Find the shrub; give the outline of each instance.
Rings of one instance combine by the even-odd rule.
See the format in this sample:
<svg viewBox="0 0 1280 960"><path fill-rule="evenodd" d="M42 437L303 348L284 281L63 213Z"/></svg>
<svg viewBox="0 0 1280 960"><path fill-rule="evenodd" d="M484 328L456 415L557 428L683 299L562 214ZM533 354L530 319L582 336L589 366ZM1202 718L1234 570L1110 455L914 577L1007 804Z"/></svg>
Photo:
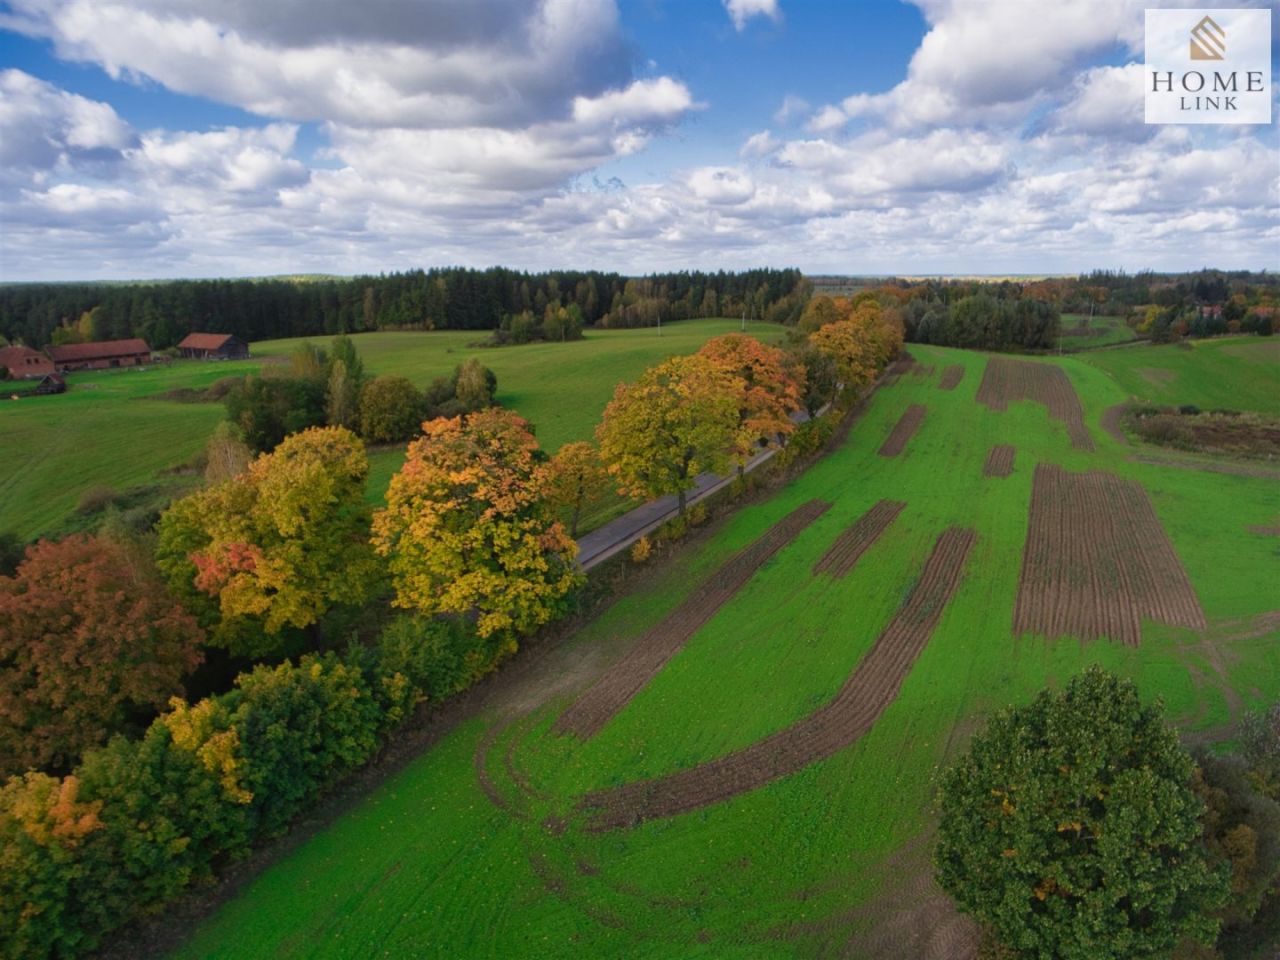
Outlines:
<svg viewBox="0 0 1280 960"><path fill-rule="evenodd" d="M388 443L408 440L418 432L426 412L426 403L422 395L410 381L403 377L383 376L366 383L360 394L358 409L359 432L364 439L373 443Z"/></svg>
<svg viewBox="0 0 1280 960"><path fill-rule="evenodd" d="M646 562L650 557L652 550L652 544L647 536L643 536L633 544L630 553L630 558L633 563L641 564Z"/></svg>
<svg viewBox="0 0 1280 960"><path fill-rule="evenodd" d="M401 673L430 699L440 700L465 689L496 664L488 647L464 621L451 618L431 618L415 615L402 615L388 624L379 637L377 651L379 661L385 671Z"/></svg>
<svg viewBox="0 0 1280 960"><path fill-rule="evenodd" d="M97 485L89 488L82 493L77 504L76 511L83 515L88 515L101 512L111 505L115 504L119 496L115 490L107 486Z"/></svg>

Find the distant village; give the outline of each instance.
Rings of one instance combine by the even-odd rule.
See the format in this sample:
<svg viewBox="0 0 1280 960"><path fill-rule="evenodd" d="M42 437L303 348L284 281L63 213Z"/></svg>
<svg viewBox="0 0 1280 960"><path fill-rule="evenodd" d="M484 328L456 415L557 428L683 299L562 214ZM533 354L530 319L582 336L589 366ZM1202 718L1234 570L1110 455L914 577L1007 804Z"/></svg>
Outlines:
<svg viewBox="0 0 1280 960"><path fill-rule="evenodd" d="M0 379L28 381L39 381L26 393L38 395L62 393L67 389L65 374L80 371L143 366L154 361L168 361L174 355L189 359L219 360L242 359L249 357L248 343L230 334L190 333L173 350L155 355L145 339L132 338L51 346L42 351L20 345L13 345L0 348Z"/></svg>

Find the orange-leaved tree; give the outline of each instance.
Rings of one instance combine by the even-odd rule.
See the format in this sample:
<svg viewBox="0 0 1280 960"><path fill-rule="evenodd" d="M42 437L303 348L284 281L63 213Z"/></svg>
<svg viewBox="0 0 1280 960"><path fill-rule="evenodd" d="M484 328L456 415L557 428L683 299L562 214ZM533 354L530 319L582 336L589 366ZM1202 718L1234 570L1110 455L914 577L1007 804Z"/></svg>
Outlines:
<svg viewBox="0 0 1280 960"><path fill-rule="evenodd" d="M698 351L740 383L737 399L739 421L744 437L751 446L762 439L773 446L796 429L790 415L802 406L804 368L790 363L784 350L763 343L754 337L734 333L711 339Z"/></svg>
<svg viewBox="0 0 1280 960"><path fill-rule="evenodd" d="M311 428L287 437L273 452L258 457L242 475L176 502L160 519L157 562L175 588L193 597L210 597L216 606L214 640L243 655L267 655L278 651L287 630L311 627L334 605L363 603L376 574L377 562L368 543L368 516L363 502L368 464L362 443L345 427Z"/></svg>
<svg viewBox="0 0 1280 960"><path fill-rule="evenodd" d="M678 356L647 370L635 384L619 384L596 431L603 461L624 494L649 498L677 494L681 516L685 510L687 494L702 471L725 472L742 448L738 411L741 382L704 355Z"/></svg>
<svg viewBox="0 0 1280 960"><path fill-rule="evenodd" d="M203 634L195 620L170 597L148 559L109 539L76 535L59 542L43 541L32 547L12 578L0 577L0 771L0 777L30 768L67 768L86 748L102 743L182 692L182 678L200 663Z"/></svg>
<svg viewBox="0 0 1280 960"><path fill-rule="evenodd" d="M375 515L373 543L377 551L387 558L396 592L395 605L428 614L478 615L477 630L482 637L506 632L527 633L556 617L579 578L573 563L577 547L550 510L541 485L539 446L526 420L503 408L490 408L462 417L436 419L423 425L424 436L410 444L405 465L391 480L385 509Z"/></svg>
<svg viewBox="0 0 1280 960"><path fill-rule="evenodd" d="M855 388L871 382L882 365L880 359L882 348L864 323L850 319L828 324L810 335L810 344L833 358L837 365L844 388Z"/></svg>
<svg viewBox="0 0 1280 960"><path fill-rule="evenodd" d="M542 489L547 500L552 505L569 511L571 516L569 531L570 537L576 537L583 506L601 500L609 490L608 476L601 463L599 452L593 444L585 441L576 441L563 445L551 459L540 467Z"/></svg>

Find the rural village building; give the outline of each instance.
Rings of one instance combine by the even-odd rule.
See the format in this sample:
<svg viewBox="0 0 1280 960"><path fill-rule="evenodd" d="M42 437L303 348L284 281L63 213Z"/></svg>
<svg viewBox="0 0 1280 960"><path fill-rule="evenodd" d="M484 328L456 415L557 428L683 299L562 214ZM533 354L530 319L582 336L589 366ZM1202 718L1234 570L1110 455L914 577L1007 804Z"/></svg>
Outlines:
<svg viewBox="0 0 1280 960"><path fill-rule="evenodd" d="M190 333L176 346L184 358L210 359L243 359L249 356L249 345L239 338L229 334Z"/></svg>
<svg viewBox="0 0 1280 960"><path fill-rule="evenodd" d="M63 393L68 389L64 378L60 375L55 373L51 373L41 379L39 383L33 391L34 395L46 395Z"/></svg>
<svg viewBox="0 0 1280 960"><path fill-rule="evenodd" d="M8 369L8 377L14 379L34 379L55 373L54 363L42 353L25 346L10 346L0 349L0 366Z"/></svg>
<svg viewBox="0 0 1280 960"><path fill-rule="evenodd" d="M71 344L51 347L49 353L59 373L88 369L99 369L140 365L150 362L151 349L143 339L131 338L127 339L89 343Z"/></svg>

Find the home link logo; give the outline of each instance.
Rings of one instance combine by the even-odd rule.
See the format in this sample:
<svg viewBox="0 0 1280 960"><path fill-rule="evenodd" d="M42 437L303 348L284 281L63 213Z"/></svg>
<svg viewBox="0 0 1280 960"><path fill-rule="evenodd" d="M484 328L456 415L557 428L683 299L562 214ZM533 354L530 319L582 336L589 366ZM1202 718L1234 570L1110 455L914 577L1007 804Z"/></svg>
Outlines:
<svg viewBox="0 0 1280 960"><path fill-rule="evenodd" d="M1222 60L1225 49L1225 31L1207 14L1192 31L1190 43L1190 59L1195 60L1208 60L1217 61Z"/></svg>
<svg viewBox="0 0 1280 960"><path fill-rule="evenodd" d="M1271 9L1211 9L1163 10L1147 9L1145 27L1145 121L1150 124L1269 124L1271 120Z"/></svg>

